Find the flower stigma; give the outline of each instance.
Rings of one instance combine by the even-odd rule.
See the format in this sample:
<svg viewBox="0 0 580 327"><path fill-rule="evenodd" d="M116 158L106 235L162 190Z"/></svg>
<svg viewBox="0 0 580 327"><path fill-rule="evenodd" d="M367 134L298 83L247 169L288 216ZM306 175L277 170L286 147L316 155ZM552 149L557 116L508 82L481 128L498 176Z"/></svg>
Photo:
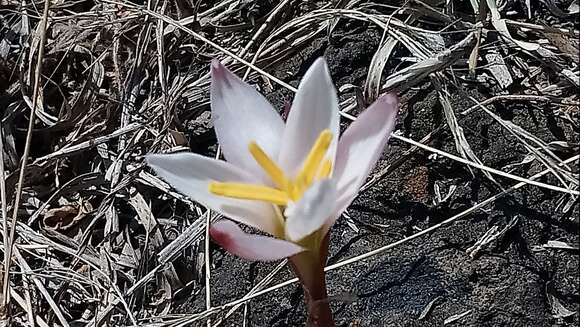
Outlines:
<svg viewBox="0 0 580 327"><path fill-rule="evenodd" d="M304 161L302 168L294 178L289 178L279 166L279 165L270 158L256 142L252 142L248 145L248 149L255 160L270 178L275 186L273 187L244 183L224 182L218 182L214 181L209 183L209 191L215 195L239 199L264 201L279 206L288 206L297 202L311 185L315 181L328 178L332 171L332 160L324 158L330 146L333 136L329 129L326 129L321 132Z"/></svg>

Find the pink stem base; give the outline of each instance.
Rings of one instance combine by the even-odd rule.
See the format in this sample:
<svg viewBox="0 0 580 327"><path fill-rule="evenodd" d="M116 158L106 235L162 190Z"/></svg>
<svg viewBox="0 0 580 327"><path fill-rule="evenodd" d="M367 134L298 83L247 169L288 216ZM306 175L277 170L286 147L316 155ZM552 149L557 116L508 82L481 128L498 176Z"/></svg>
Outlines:
<svg viewBox="0 0 580 327"><path fill-rule="evenodd" d="M323 240L318 253L309 251L300 253L290 258L291 264L303 287L306 306L308 311L307 327L335 327L326 287L324 267L326 261L328 245L328 233Z"/></svg>
<svg viewBox="0 0 580 327"><path fill-rule="evenodd" d="M306 326L311 327L333 327L335 326L326 289L324 277L324 273L322 271L322 279L318 285L322 286L310 290L304 287L304 292L305 300L308 312L308 317Z"/></svg>

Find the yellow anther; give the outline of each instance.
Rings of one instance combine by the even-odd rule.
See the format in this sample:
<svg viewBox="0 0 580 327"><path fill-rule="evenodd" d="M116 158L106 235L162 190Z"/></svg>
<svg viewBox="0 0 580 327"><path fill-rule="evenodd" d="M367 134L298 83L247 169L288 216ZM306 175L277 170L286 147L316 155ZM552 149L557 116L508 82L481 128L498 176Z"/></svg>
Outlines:
<svg viewBox="0 0 580 327"><path fill-rule="evenodd" d="M327 178L330 176L332 169L332 162L330 159L326 159L322 164L322 165L318 173L318 179L322 179Z"/></svg>
<svg viewBox="0 0 580 327"><path fill-rule="evenodd" d="M264 201L278 205L286 205L290 199L287 193L270 187L258 185L239 183L235 183L209 182L209 191L214 194L227 197L248 200L253 200Z"/></svg>
<svg viewBox="0 0 580 327"><path fill-rule="evenodd" d="M314 144L303 165L302 169L296 179L300 184L304 184L304 188L310 185L316 175L321 162L323 159L331 143L332 139L332 134L329 129L324 129L320 134L318 138Z"/></svg>
<svg viewBox="0 0 580 327"><path fill-rule="evenodd" d="M250 152L256 161L264 170L275 184L282 190L288 190L289 185L289 181L280 167L262 150L256 142L251 142L248 147Z"/></svg>

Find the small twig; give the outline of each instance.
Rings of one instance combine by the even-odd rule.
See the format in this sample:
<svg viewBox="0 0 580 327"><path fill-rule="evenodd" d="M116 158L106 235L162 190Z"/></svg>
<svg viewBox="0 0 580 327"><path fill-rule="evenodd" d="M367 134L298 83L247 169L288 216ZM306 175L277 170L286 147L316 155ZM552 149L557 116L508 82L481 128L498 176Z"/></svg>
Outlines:
<svg viewBox="0 0 580 327"><path fill-rule="evenodd" d="M26 303L26 300L21 297L18 293L12 289L10 291L11 295L11 299L12 297L20 307L26 312L32 312L30 305ZM37 324L41 327L47 327L49 326L41 316L37 315L35 315L35 320Z"/></svg>
<svg viewBox="0 0 580 327"><path fill-rule="evenodd" d="M285 9L287 4L291 3L291 0L283 0L277 5L265 21L251 39L246 45L237 55L243 58L248 51L256 41L261 34L269 27L271 23L278 15L283 9ZM250 73L250 68L249 66L243 76L243 80L247 79ZM252 60L252 64L255 64L256 56L254 56Z"/></svg>
<svg viewBox="0 0 580 327"><path fill-rule="evenodd" d="M27 163L31 145L33 128L36 115L36 107L44 104L38 102L39 98L41 74L42 74L42 66L46 41L46 33L50 1L45 1L44 8L39 30L41 33L34 79L33 96L32 106L29 121L25 145L20 168L18 183L16 191L12 217L10 225L11 226L10 235L5 244L4 271L5 272L3 281L4 285L3 293L4 305L7 306L10 301L10 292L8 291L9 279L9 275L13 244L15 240L16 224L21 197ZM0 178L4 179L3 174Z"/></svg>
<svg viewBox="0 0 580 327"><path fill-rule="evenodd" d="M465 159L431 147L399 135L394 134L390 137L403 141L412 145L448 158L482 170L504 177L536 186L548 189L555 191L566 193L574 195L580 195L580 191L572 190L532 180L508 173L474 162Z"/></svg>
<svg viewBox="0 0 580 327"><path fill-rule="evenodd" d="M26 274L30 274L30 277L36 286L36 287L44 297L60 323L65 327L70 327L60 308L54 301L50 294L41 281L36 276L32 275L32 271L28 264L21 255L18 249L16 247L13 252L21 267Z"/></svg>
<svg viewBox="0 0 580 327"><path fill-rule="evenodd" d="M483 101L459 113L463 116L470 114L473 111L482 107L480 106L486 106L495 102L500 101L536 101L543 102L558 103L559 99L555 99L551 97L547 96L529 95L521 95L517 94L515 95L500 95L494 96ZM560 102L563 104L575 105L578 106L578 103L572 103Z"/></svg>
<svg viewBox="0 0 580 327"><path fill-rule="evenodd" d="M4 140L3 126L0 120L0 193L1 211L3 224L2 237L2 242L5 246L5 252L4 269L3 274L0 274L0 278L2 278L2 300L0 304L0 320L8 319L8 306L10 301L8 296L10 287L9 286L9 274L8 270L9 266L8 251L6 250L6 246L9 242L7 204L6 185L4 161L4 145L3 138Z"/></svg>
<svg viewBox="0 0 580 327"><path fill-rule="evenodd" d="M142 125L138 123L132 123L109 134L98 137L82 142L78 144L68 146L61 149L52 153L39 158L35 160L35 163L39 163L47 161L47 160L59 158L65 156L71 155L80 151L96 147L97 145L102 144L110 140L126 134L136 130L142 127Z"/></svg>
<svg viewBox="0 0 580 327"><path fill-rule="evenodd" d="M205 242L204 240L205 249L204 253L205 269L205 282L206 292L205 296L206 308L207 310L211 309L211 284L210 280L211 274L210 250L209 252L210 244L210 236L209 232L211 219L211 211L208 210L208 212L206 215ZM211 321L209 318L206 322L207 326L211 326Z"/></svg>
<svg viewBox="0 0 580 327"><path fill-rule="evenodd" d="M545 26L525 22L521 22L508 19L504 19L506 23L511 25L532 29L542 31L548 31L548 28ZM575 36L580 36L580 31L573 29L558 28L550 27L550 30L556 30L564 34L571 34Z"/></svg>

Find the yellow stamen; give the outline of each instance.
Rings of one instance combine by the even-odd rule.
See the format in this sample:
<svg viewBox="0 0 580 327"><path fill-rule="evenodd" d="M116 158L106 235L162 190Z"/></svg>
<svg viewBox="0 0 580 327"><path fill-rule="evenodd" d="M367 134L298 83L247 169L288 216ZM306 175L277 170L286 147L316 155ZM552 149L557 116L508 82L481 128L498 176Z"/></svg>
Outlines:
<svg viewBox="0 0 580 327"><path fill-rule="evenodd" d="M287 206L289 201L297 202L315 179L323 179L329 177L332 172L332 160L324 158L332 140L332 133L327 129L322 131L313 146L304 162L302 169L296 177L292 179L288 178L280 167L262 150L256 142L251 142L248 147L250 152L258 164L267 174L276 186L276 188L265 186L241 183L219 182L209 182L209 191L216 195L239 199L263 201L267 202L280 206Z"/></svg>
<svg viewBox="0 0 580 327"><path fill-rule="evenodd" d="M292 201L297 202L300 198L301 197L303 192L303 188L298 181L294 181L296 182L290 183L289 192L288 190L289 195L292 200Z"/></svg>
<svg viewBox="0 0 580 327"><path fill-rule="evenodd" d="M327 159L323 162L318 174L318 178L321 179L327 178L330 176L332 169L332 161L329 159Z"/></svg>
<svg viewBox="0 0 580 327"><path fill-rule="evenodd" d="M248 147L250 152L256 161L264 170L276 185L281 189L287 191L289 186L289 181L282 170L259 146L256 142L251 142Z"/></svg>
<svg viewBox="0 0 580 327"><path fill-rule="evenodd" d="M324 129L326 130L322 131L312 148L305 161L302 169L296 179L301 189L302 189L310 185L316 175L321 162L323 159L331 143L332 139L332 134L329 129Z"/></svg>
<svg viewBox="0 0 580 327"><path fill-rule="evenodd" d="M239 183L235 183L209 182L209 191L214 194L227 197L240 199L264 201L279 205L287 205L288 201L290 200L287 193L274 188L258 185Z"/></svg>

